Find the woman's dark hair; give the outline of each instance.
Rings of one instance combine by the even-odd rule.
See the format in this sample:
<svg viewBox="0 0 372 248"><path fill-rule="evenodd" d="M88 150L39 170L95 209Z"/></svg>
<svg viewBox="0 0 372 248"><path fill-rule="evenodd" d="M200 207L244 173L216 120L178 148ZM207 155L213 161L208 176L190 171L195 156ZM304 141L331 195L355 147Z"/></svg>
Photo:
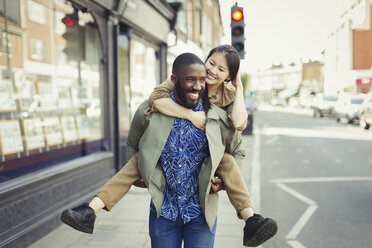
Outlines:
<svg viewBox="0 0 372 248"><path fill-rule="evenodd" d="M235 48L233 46L229 45L221 45L212 49L209 53L206 59L206 62L214 53L218 52L224 54L228 65L230 80L234 81L236 78L237 73L239 69L240 63L240 58L239 54Z"/></svg>

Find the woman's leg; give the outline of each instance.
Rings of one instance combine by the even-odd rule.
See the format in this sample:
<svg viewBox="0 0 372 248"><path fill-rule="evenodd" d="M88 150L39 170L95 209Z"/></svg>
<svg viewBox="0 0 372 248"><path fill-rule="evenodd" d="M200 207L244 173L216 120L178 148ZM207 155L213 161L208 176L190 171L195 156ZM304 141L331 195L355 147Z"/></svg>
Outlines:
<svg viewBox="0 0 372 248"><path fill-rule="evenodd" d="M243 218L245 221L254 214L253 207L251 201L250 196L243 178L241 174L240 170L231 154L225 153L224 154L218 167L216 173L222 180L227 192L230 201L236 210L239 218Z"/></svg>
<svg viewBox="0 0 372 248"><path fill-rule="evenodd" d="M95 198L91 201L89 205L97 212L103 208L110 211L115 204L127 193L134 182L140 178L140 174L138 168L138 152L128 161L126 165L109 180L97 194Z"/></svg>

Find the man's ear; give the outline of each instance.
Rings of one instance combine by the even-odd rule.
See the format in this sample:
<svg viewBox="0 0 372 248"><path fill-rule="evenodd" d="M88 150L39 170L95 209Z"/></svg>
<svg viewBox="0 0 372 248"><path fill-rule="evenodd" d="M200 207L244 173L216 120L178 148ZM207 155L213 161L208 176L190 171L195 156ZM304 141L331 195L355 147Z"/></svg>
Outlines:
<svg viewBox="0 0 372 248"><path fill-rule="evenodd" d="M172 84L176 84L177 80L177 76L176 75L172 73L171 76L171 81L174 83Z"/></svg>

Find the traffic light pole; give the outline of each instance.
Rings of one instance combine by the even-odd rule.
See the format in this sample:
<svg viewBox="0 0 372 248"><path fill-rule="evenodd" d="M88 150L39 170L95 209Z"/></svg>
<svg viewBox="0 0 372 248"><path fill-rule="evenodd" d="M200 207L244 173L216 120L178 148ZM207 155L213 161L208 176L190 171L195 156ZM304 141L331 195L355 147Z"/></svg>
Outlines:
<svg viewBox="0 0 372 248"><path fill-rule="evenodd" d="M237 50L239 54L241 59L244 59L245 55L245 30L244 15L243 8L238 6L236 2L235 5L231 7L231 45Z"/></svg>

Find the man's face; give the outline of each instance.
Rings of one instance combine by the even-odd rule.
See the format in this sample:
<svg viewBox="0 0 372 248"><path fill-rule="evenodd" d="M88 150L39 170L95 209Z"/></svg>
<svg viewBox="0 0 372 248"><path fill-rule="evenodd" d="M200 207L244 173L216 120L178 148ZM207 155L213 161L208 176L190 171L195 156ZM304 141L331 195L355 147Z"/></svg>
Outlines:
<svg viewBox="0 0 372 248"><path fill-rule="evenodd" d="M205 89L206 71L204 65L200 64L191 64L193 65L186 66L178 70L177 75L172 74L172 80L175 84L175 92L177 96L182 102L185 107L191 109L196 107Z"/></svg>

